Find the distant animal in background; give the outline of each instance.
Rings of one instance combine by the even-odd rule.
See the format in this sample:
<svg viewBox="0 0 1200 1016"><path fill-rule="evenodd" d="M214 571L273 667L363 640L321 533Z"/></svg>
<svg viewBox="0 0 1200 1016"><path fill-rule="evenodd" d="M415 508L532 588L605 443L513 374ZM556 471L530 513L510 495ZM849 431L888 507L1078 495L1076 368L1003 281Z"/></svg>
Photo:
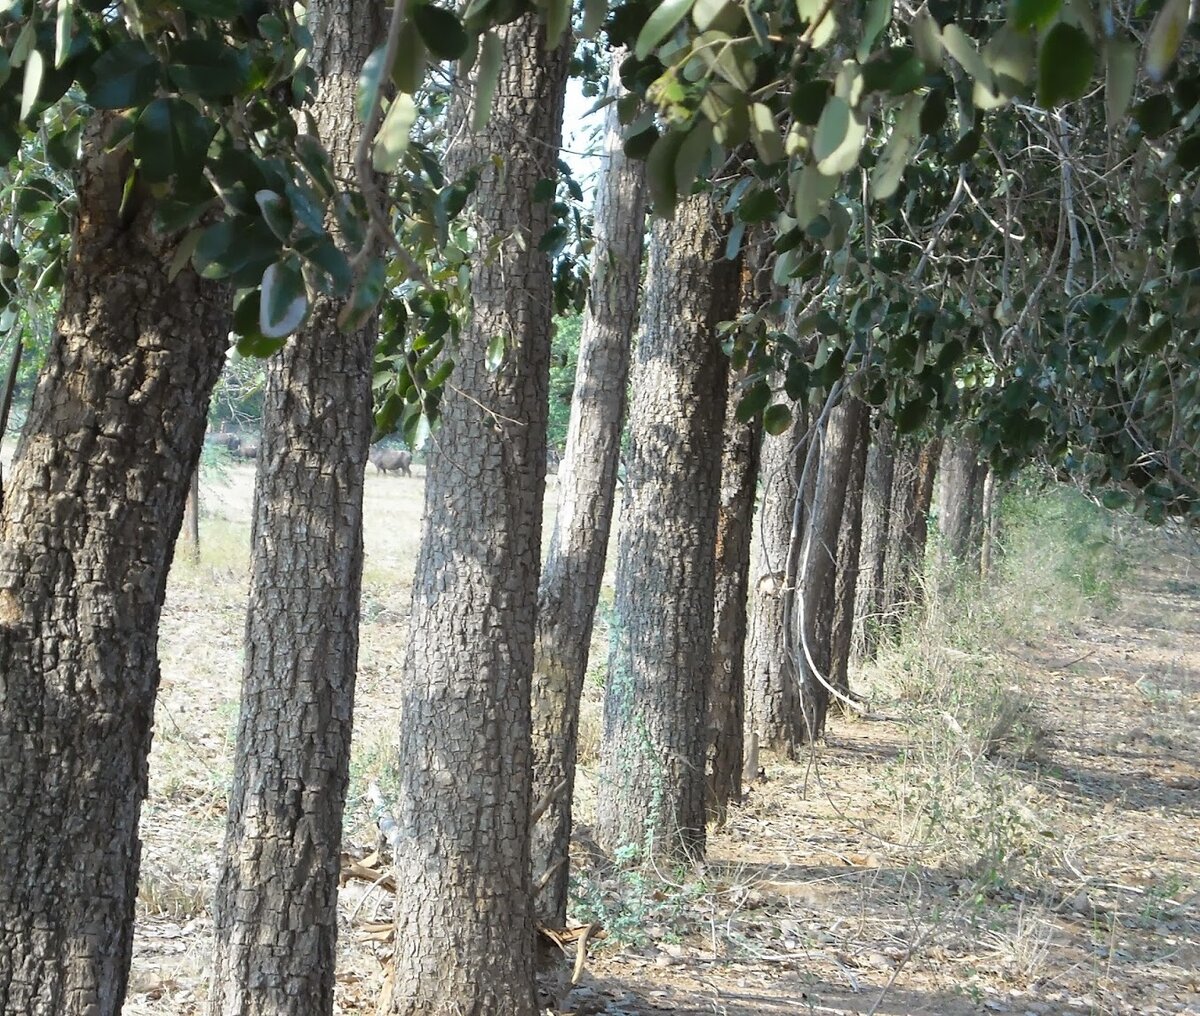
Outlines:
<svg viewBox="0 0 1200 1016"><path fill-rule="evenodd" d="M236 448L234 453L243 459L249 460L253 460L257 458L259 447L256 442L252 442L241 444Z"/></svg>
<svg viewBox="0 0 1200 1016"><path fill-rule="evenodd" d="M218 432L216 433L210 433L205 436L205 442L215 446L224 448L232 454L236 454L242 441L238 435L224 432Z"/></svg>
<svg viewBox="0 0 1200 1016"><path fill-rule="evenodd" d="M372 448L369 453L369 459L378 471L386 474L394 471L412 477L411 469L412 455L409 451L380 448Z"/></svg>

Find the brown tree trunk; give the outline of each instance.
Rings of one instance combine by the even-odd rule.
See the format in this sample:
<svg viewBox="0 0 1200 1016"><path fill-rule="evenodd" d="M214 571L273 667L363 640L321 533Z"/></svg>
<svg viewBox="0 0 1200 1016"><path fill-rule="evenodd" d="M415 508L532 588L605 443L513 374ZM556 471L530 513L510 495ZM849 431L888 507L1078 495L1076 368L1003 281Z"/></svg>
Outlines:
<svg viewBox="0 0 1200 1016"><path fill-rule="evenodd" d="M633 331L636 326L645 216L644 163L624 157L622 131L615 102L609 106L606 127L606 164L597 189L592 283L581 333L567 445L559 471L558 512L540 582L532 705L535 802L553 796L531 834L534 885L546 881L537 903L538 917L553 928L565 925L568 887L568 859L580 705L595 612L602 580L613 509ZM622 50L613 55L610 95L620 94L618 67L627 54Z"/></svg>
<svg viewBox="0 0 1200 1016"><path fill-rule="evenodd" d="M980 577L986 580L990 575L993 568L997 544L999 521L999 513L997 509L997 485L994 469L987 466L981 492L981 509L982 531L980 561Z"/></svg>
<svg viewBox="0 0 1200 1016"><path fill-rule="evenodd" d="M318 296L307 323L268 364L255 496L252 566L238 740L222 864L213 908L215 948L209 1010L212 1016L322 1016L332 1013L342 821L347 786L357 657L362 554L363 477L371 428L371 382L375 324L349 335L337 328L340 303ZM383 30L374 0L327 0L309 7L309 26L314 38L313 65L321 81L320 96L312 110L321 138L341 175L350 178L360 125L354 113L357 74Z"/></svg>
<svg viewBox="0 0 1200 1016"><path fill-rule="evenodd" d="M720 471L720 487L715 556L713 654L708 697L708 727L710 732L708 802L710 815L719 825L724 823L730 802L740 801L742 794L745 712L745 683L744 678L748 596L753 528L762 426L760 418L744 424L735 415L746 375L746 370L729 374ZM767 296L761 281L765 276L751 250L742 257L741 310L752 313Z"/></svg>
<svg viewBox="0 0 1200 1016"><path fill-rule="evenodd" d="M888 546L892 535L892 501L896 461L893 422L881 416L870 440L864 477L861 546L859 556L859 584L856 632L859 659L870 660L875 657L883 625L886 603L885 566Z"/></svg>
<svg viewBox="0 0 1200 1016"><path fill-rule="evenodd" d="M597 836L606 849L636 848L646 854L703 853L705 839L706 690L712 659L714 556L719 493L720 445L726 393L726 365L715 330L737 288L736 265L721 260L722 232L715 223L709 196L702 194L682 200L673 220L654 225L643 325L636 352L630 419L630 455L617 567L614 634L604 706Z"/></svg>
<svg viewBox="0 0 1200 1016"><path fill-rule="evenodd" d="M184 515L183 530L189 546L189 552L193 561L198 561L200 555L199 532L199 466L190 477Z"/></svg>
<svg viewBox="0 0 1200 1016"><path fill-rule="evenodd" d="M974 563L978 557L980 529L978 523L981 505L981 491L983 476L978 464L978 445L961 435L944 441L939 468L938 495L938 525L943 562L948 565Z"/></svg>
<svg viewBox="0 0 1200 1016"><path fill-rule="evenodd" d="M786 578L798 493L798 484L807 450L806 434L812 420L797 406L793 406L793 423L783 434L763 437L760 458L760 498L752 529L753 568L746 654L746 734L756 739L759 747L783 752L794 758L798 746L804 740L803 715L800 706L799 673L788 650L786 632ZM799 521L803 527L807 500L801 506Z"/></svg>
<svg viewBox="0 0 1200 1016"><path fill-rule="evenodd" d="M468 133L470 109L461 110L454 172L478 165L481 176L469 214L478 234L478 250L494 252L472 267L473 318L463 332L428 467L421 549L414 580L409 642L398 696L404 711L399 736L399 796L395 810L403 845L397 856L396 952L383 1009L416 1016L530 1016L535 1010L533 905L530 872L531 772L530 702L545 477L552 297L551 264L537 246L552 224L550 202L532 200L538 180L555 177L570 43L546 53L544 30L531 14L497 30L505 54L489 123L479 135ZM507 347L500 367L488 369L488 348L499 334Z"/></svg>
<svg viewBox="0 0 1200 1016"><path fill-rule="evenodd" d="M863 403L855 436L842 519L838 540L834 603L834 614L830 646L830 684L844 695L850 694L848 669L858 584L862 527L864 478L870 433L870 411Z"/></svg>
<svg viewBox="0 0 1200 1016"><path fill-rule="evenodd" d="M85 131L77 188L80 209L65 277L61 311L13 468L0 522L0 933L0 1012L114 1016L121 1011L130 961L140 850L137 821L146 789L153 709L158 685L157 634L166 581L191 475L199 460L209 397L223 364L229 324L227 289L200 280L188 267L169 282L167 275L179 239L154 230L152 202L140 188L122 194L132 166L128 148L105 152L116 115L94 116Z"/></svg>
<svg viewBox="0 0 1200 1016"><path fill-rule="evenodd" d="M924 563L928 532L928 517L941 449L940 438L921 444L907 444L898 455L893 490L892 523L894 536L889 542L885 571L885 611L883 626L889 637L895 640L904 621L920 607L924 598Z"/></svg>
<svg viewBox="0 0 1200 1016"><path fill-rule="evenodd" d="M820 456L813 499L806 526L799 536L802 541L801 560L795 604L799 611L798 616L785 622L799 636L791 648L800 677L802 732L805 741L812 742L823 734L829 701L829 680L832 662L831 647L834 616L837 545L860 420L866 409L858 399L846 398L830 413L818 451Z"/></svg>

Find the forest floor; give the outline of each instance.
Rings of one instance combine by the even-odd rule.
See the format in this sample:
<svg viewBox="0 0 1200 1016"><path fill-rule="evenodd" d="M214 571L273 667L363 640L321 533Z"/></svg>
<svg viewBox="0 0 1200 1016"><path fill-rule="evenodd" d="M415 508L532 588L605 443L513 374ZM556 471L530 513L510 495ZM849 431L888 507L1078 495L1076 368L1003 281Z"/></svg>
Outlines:
<svg viewBox="0 0 1200 1016"><path fill-rule="evenodd" d="M1004 602L935 600L927 621L853 680L870 705L865 717L833 716L825 743L795 763L769 758L723 829L710 831L707 861L651 874L575 863L575 917L604 923L608 937L593 947L580 984L562 999L560 1013L654 1014L1131 1014L1200 1013L1200 551L1182 537L1138 532L1114 540L1128 567L1112 593L1101 582L1084 597L1066 595L1061 578L1005 585ZM236 730L249 540L251 468L240 464L205 482L200 561L179 547L160 638L163 673L143 830L145 843L133 975L125 1013L135 1016L202 1012L211 929L209 910ZM400 720L393 691L402 657L423 487L417 478L368 476L364 615L347 851L362 858L376 843L366 788L374 780L387 791L390 747ZM382 888L351 880L343 892L338 1012L373 1012L388 948L365 933L372 922L386 922L390 898ZM583 822L592 803L602 657L600 648L589 679L579 794ZM1008 571L1042 567L1046 554L1036 551L1007 562Z"/></svg>

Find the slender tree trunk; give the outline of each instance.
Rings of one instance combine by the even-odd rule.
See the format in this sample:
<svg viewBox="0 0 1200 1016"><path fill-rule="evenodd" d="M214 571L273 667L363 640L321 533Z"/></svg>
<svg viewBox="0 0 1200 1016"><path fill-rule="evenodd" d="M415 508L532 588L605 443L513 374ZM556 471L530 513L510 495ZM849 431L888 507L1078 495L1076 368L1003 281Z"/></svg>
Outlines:
<svg viewBox="0 0 1200 1016"><path fill-rule="evenodd" d="M573 400L565 453L559 469L559 507L540 584L532 704L534 777L534 801L552 798L533 830L532 853L534 885L547 880L537 902L538 917L551 927L563 927L566 919L569 847L580 705L595 612L602 580L613 509L633 331L636 326L645 216L644 163L624 157L622 131L615 101L609 108L606 125L606 164L596 193L594 266L588 305L581 332ZM611 95L620 94L618 67L627 54L622 49L613 55Z"/></svg>
<svg viewBox="0 0 1200 1016"><path fill-rule="evenodd" d="M167 280L179 236L162 236L152 227L153 204L140 187L123 193L132 165L128 149L105 151L116 115L94 116L85 130L77 188L79 208L58 322L18 450L0 522L0 924L0 1012L114 1016L121 1011L130 962L140 851L137 822L146 787L153 710L159 679L156 632L190 477L199 459L209 398L223 362L229 325L227 289L203 282L188 268Z"/></svg>
<svg viewBox="0 0 1200 1016"><path fill-rule="evenodd" d="M724 425L715 557L713 655L708 698L708 725L711 738L708 793L710 816L723 825L730 802L741 801L742 791L745 707L744 673L747 626L747 609L753 527L762 427L759 418L745 424L737 419L736 412L746 374L745 370L730 373ZM756 282L761 273L749 250L742 261L742 310L755 311L758 300L767 298Z"/></svg>
<svg viewBox="0 0 1200 1016"><path fill-rule="evenodd" d="M597 836L609 850L632 846L649 853L703 853L705 841L706 690L712 659L714 556L719 493L720 445L726 393L726 367L715 329L737 286L736 265L721 260L722 236L715 223L709 196L702 194L682 200L673 221L654 224L643 328L636 352L630 420L630 456L616 580L615 629L604 707Z"/></svg>
<svg viewBox="0 0 1200 1016"><path fill-rule="evenodd" d="M546 53L544 30L531 14L497 30L505 52L489 124L479 135L467 134L470 110L461 110L455 173L475 164L481 171L472 211L479 251L495 251L474 261L471 282L475 313L462 336L428 467L421 548L414 581L409 640L399 697L404 710L399 739L399 798L395 809L403 846L397 857L396 951L383 1009L415 1016L531 1016L535 1008L534 928L530 870L531 772L530 708L545 473L552 299L551 265L537 245L552 224L550 203L532 200L538 180L555 177L570 43ZM498 334L506 339L503 363L490 371L487 350Z"/></svg>
<svg viewBox="0 0 1200 1016"><path fill-rule="evenodd" d="M746 700L748 736L756 737L759 747L782 751L794 758L797 746L804 740L803 715L800 708L799 675L787 650L785 634L785 577L798 492L797 486L807 447L805 436L811 420L798 406L793 406L793 424L782 434L762 438L759 505L752 529L752 543L756 558L750 604L746 656Z"/></svg>
<svg viewBox="0 0 1200 1016"><path fill-rule="evenodd" d="M952 566L976 562L978 553L978 523L982 477L979 467L977 445L962 435L944 441L939 468L938 497L938 525L944 564Z"/></svg>
<svg viewBox="0 0 1200 1016"><path fill-rule="evenodd" d="M189 546L190 555L194 561L198 561L200 555L199 532L199 466L193 472L189 482L187 499L185 505L183 529Z"/></svg>
<svg viewBox="0 0 1200 1016"><path fill-rule="evenodd" d="M837 546L851 470L854 448L865 407L861 401L847 397L830 413L820 448L820 460L812 506L803 540L803 558L798 577L799 587L795 601L800 612L792 627L799 635L795 650L801 681L802 730L805 740L811 742L823 735L829 700L829 687L832 664L831 646L834 618Z"/></svg>
<svg viewBox="0 0 1200 1016"><path fill-rule="evenodd" d="M921 444L906 445L898 457L893 492L893 518L894 536L889 545L885 572L886 600L885 629L893 639L898 635L903 621L920 607L924 598L924 565L928 531L928 518L941 447L940 438Z"/></svg>
<svg viewBox="0 0 1200 1016"><path fill-rule="evenodd" d="M862 528L864 478L870 433L870 410L863 403L855 436L842 520L838 540L833 622L831 638L830 683L840 692L849 695L848 669L858 583Z"/></svg>
<svg viewBox="0 0 1200 1016"><path fill-rule="evenodd" d="M375 324L349 335L337 328L340 303L318 296L307 323L268 364L253 523L253 553L239 731L222 866L214 904L215 948L209 1010L212 1016L326 1016L333 1008L342 817L347 787L357 655L362 555L363 477L371 428L371 382ZM326 0L309 6L309 26L314 38L313 64L321 80L320 97L311 111L338 173L349 178L360 125L354 112L357 75L383 30L374 0Z"/></svg>
<svg viewBox="0 0 1200 1016"><path fill-rule="evenodd" d="M896 460L893 422L882 416L871 438L867 454L863 494L861 549L859 555L859 586L857 620L858 656L865 660L873 659L877 650L886 604L885 566L888 546L892 531L892 500Z"/></svg>
<svg viewBox="0 0 1200 1016"><path fill-rule="evenodd" d="M997 542L999 518L996 503L996 479L994 470L989 466L986 470L981 493L982 534L980 560L980 577L985 580L990 576L993 567Z"/></svg>

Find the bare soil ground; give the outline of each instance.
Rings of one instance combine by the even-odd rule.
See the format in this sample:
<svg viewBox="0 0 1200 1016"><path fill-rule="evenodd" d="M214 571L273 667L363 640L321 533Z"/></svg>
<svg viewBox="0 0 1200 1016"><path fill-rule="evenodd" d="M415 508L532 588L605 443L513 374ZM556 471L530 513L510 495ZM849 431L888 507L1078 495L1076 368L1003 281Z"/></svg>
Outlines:
<svg viewBox="0 0 1200 1016"><path fill-rule="evenodd" d="M770 759L725 828L711 832L707 862L660 872L620 872L577 861L578 918L604 922L610 936L593 949L581 984L563 998L560 1013L794 1014L1200 1014L1200 555L1161 536L1140 538L1137 568L1112 609L1063 621L1052 603L1029 602L1023 624L996 627L984 649L949 629L914 656L885 662L855 678L871 702L866 717L833 717L826 744L798 763ZM142 892L128 1015L201 1012L210 932L208 912L236 727L249 538L251 467L239 465L205 484L200 559L193 562L182 545L171 581L161 643L163 666L149 799L144 810ZM389 751L400 718L390 693L400 666L423 490L420 466L414 479L368 476L367 567L348 849L362 855L375 844L365 786L375 778L386 788ZM344 892L339 1012L373 1012L387 947L363 936L364 924L387 920L389 897L379 889L351 881ZM601 626L584 724L593 744L605 634ZM922 684L924 671L946 665L966 678L940 698ZM579 789L584 822L595 788L586 764Z"/></svg>

